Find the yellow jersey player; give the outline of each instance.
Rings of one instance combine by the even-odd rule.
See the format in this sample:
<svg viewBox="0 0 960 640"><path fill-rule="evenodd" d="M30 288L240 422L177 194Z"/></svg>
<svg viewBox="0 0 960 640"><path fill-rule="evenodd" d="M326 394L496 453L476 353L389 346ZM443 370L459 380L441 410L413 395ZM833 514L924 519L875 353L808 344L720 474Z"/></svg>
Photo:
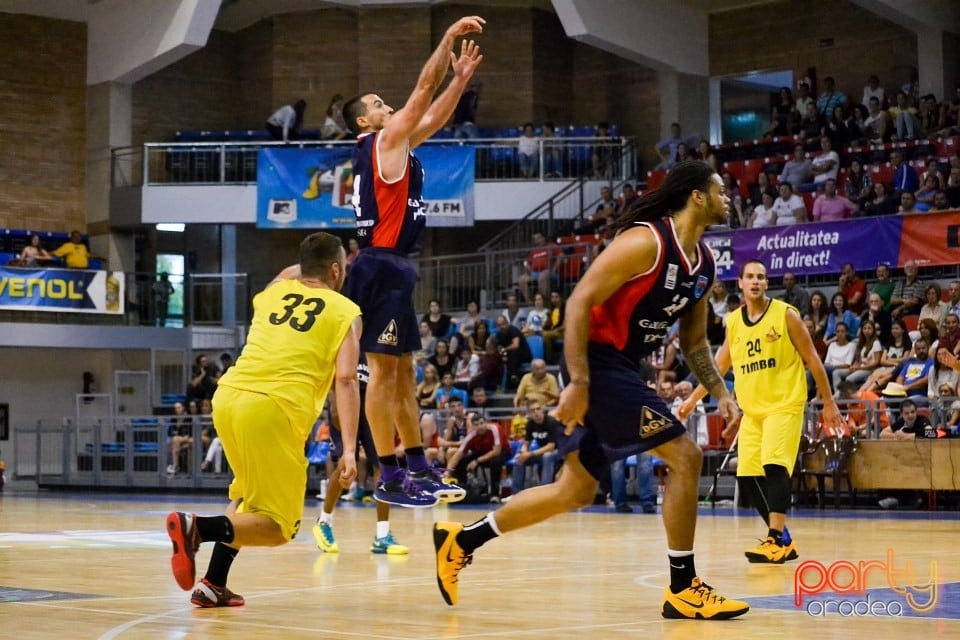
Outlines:
<svg viewBox="0 0 960 640"><path fill-rule="evenodd" d="M236 555L243 546L277 546L289 542L299 531L303 508L308 465L303 447L332 385L338 406L344 446L344 465L340 480L346 488L356 475L355 452L360 401L357 374L361 320L358 306L339 293L346 269L344 248L337 237L322 232L310 235L300 245L300 263L286 269L253 299L254 314L246 345L235 365L221 377L213 401L213 419L225 453L236 476L228 489L231 502L224 516L204 517L175 511L167 516L167 532L173 543L172 569L178 585L185 590L195 587L195 553L202 542L216 542L207 572L194 589L190 602L199 607L240 606L245 599L226 588L227 574Z"/></svg>
<svg viewBox="0 0 960 640"><path fill-rule="evenodd" d="M768 525L768 534L760 545L745 552L749 562L778 564L799 558L797 548L786 529L786 512L790 503L789 478L797 458L807 392L805 365L809 368L816 383L826 422L838 426L842 424L839 410L831 394L829 379L797 310L787 303L767 296L768 281L764 264L754 259L742 264L739 283L746 304L728 316L726 340L716 355L717 367L724 373L733 367L735 396L743 414L739 427L737 479L739 485ZM680 407L679 414L682 420L708 392L702 385ZM724 432L725 437L732 438L738 427L734 422Z"/></svg>

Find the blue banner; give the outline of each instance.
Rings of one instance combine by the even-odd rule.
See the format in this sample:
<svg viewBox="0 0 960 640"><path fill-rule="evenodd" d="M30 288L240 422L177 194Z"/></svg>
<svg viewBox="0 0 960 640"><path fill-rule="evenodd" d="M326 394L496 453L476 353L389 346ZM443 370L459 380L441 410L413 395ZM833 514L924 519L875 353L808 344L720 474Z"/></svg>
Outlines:
<svg viewBox="0 0 960 640"><path fill-rule="evenodd" d="M263 148L258 153L257 226L261 228L354 228L356 219L351 200L353 186L352 159L354 145L321 148ZM472 226L474 218L474 197L475 153L472 147L430 145L418 148L416 153L424 168L425 177L423 198L427 204L427 226Z"/></svg>
<svg viewBox="0 0 960 640"><path fill-rule="evenodd" d="M120 314L124 313L124 274L120 272L95 271L71 269L20 268L0 267L0 309L88 313Z"/></svg>

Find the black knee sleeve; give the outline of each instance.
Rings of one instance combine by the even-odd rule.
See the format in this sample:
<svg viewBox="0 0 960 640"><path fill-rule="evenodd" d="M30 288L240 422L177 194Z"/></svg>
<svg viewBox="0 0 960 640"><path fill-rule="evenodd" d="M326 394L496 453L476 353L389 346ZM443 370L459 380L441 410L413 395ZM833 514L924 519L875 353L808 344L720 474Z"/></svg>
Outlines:
<svg viewBox="0 0 960 640"><path fill-rule="evenodd" d="M772 464L764 465L764 469L766 480L766 489L767 501L769 508L769 512L778 513L786 513L790 505L790 484L789 475L787 469L780 465Z"/></svg>
<svg viewBox="0 0 960 640"><path fill-rule="evenodd" d="M766 494L766 478L763 476L737 476L737 481L741 491L748 499L750 503L757 511L763 519L765 523L769 524L769 514L770 510Z"/></svg>

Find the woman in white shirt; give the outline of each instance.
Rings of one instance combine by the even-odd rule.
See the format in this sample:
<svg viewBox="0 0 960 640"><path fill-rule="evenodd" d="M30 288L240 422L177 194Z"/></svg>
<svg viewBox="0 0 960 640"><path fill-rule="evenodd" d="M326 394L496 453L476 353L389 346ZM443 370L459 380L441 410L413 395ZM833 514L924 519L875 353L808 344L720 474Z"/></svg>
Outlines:
<svg viewBox="0 0 960 640"><path fill-rule="evenodd" d="M921 308L919 315L918 323L927 318L933 319L937 327L941 327L943 324L950 307L949 304L941 300L941 287L936 283L931 283L925 288L924 295L925 304Z"/></svg>
<svg viewBox="0 0 960 640"><path fill-rule="evenodd" d="M529 310L522 332L525 337L533 335L541 335L543 327L551 311L545 307L543 295L538 292L535 295L533 308Z"/></svg>
<svg viewBox="0 0 960 640"><path fill-rule="evenodd" d="M774 199L771 194L764 192L761 197L761 203L756 206L747 225L748 228L756 228L769 227L774 225L775 214L774 209Z"/></svg>
<svg viewBox="0 0 960 640"><path fill-rule="evenodd" d="M835 370L846 370L852 365L855 359L857 351L857 343L849 341L849 334L847 325L841 321L836 327L836 340L829 345L826 356L824 360L824 365L828 375L833 376Z"/></svg>
<svg viewBox="0 0 960 640"><path fill-rule="evenodd" d="M851 366L845 369L835 369L832 374L834 389L840 382L845 379L857 384L864 382L879 365L883 354L883 349L878 338L876 325L873 321L867 320L861 324L856 345L856 357Z"/></svg>
<svg viewBox="0 0 960 640"><path fill-rule="evenodd" d="M538 138L536 136L534 126L532 122L527 122L523 128L523 133L518 142L518 161L522 178L532 178L536 176L538 170L539 148Z"/></svg>
<svg viewBox="0 0 960 640"><path fill-rule="evenodd" d="M890 330L891 341L882 354L878 368L874 369L861 387L860 391L878 392L885 387L887 383L891 381L896 368L912 355L912 342L904 324L902 320L896 319L892 321Z"/></svg>

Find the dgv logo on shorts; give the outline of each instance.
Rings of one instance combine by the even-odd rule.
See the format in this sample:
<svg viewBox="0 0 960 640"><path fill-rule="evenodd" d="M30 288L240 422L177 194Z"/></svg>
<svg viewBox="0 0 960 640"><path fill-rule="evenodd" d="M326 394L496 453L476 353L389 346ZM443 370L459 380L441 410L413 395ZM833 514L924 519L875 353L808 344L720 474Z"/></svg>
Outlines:
<svg viewBox="0 0 960 640"><path fill-rule="evenodd" d="M391 346L397 346L398 344L397 329L395 320L391 320L378 338L377 343Z"/></svg>
<svg viewBox="0 0 960 640"><path fill-rule="evenodd" d="M669 428L672 424L672 420L648 407L644 406L642 409L641 420L641 425L639 433L641 438L647 438L655 435Z"/></svg>

